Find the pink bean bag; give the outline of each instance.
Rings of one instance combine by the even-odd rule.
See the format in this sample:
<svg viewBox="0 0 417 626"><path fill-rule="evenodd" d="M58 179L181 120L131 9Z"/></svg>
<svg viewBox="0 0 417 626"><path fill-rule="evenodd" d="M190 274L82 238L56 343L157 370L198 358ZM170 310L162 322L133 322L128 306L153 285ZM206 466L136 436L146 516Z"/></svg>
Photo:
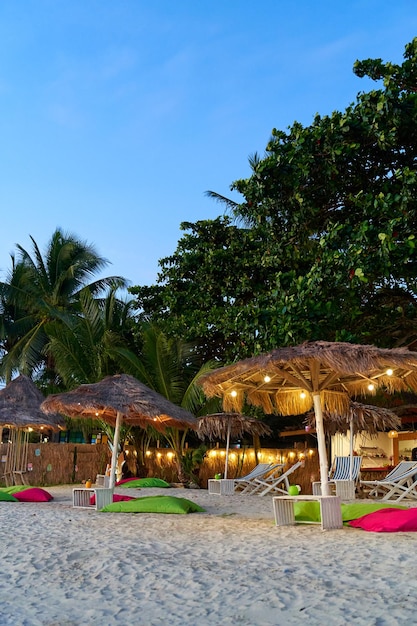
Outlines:
<svg viewBox="0 0 417 626"><path fill-rule="evenodd" d="M357 519L347 522L350 526L373 532L417 532L417 508L403 509L386 508L363 516Z"/></svg>
<svg viewBox="0 0 417 626"><path fill-rule="evenodd" d="M53 499L53 496L48 492L41 488L33 487L14 493L12 496L21 502L47 502Z"/></svg>

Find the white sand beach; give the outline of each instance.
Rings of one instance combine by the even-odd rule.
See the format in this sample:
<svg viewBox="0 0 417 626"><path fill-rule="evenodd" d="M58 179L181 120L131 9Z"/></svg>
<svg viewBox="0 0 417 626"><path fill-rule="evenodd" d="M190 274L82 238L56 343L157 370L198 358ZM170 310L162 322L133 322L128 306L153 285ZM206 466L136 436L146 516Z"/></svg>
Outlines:
<svg viewBox="0 0 417 626"><path fill-rule="evenodd" d="M414 573L417 533L371 533L352 528L323 532L318 525L275 527L271 497L209 495L206 490L169 489L169 494L193 500L205 508L207 512L184 515L102 513L93 510L72 508L72 486L47 487L55 499L48 503L0 503L1 572L0 597L0 626L163 626L236 626L278 626L282 624L392 626L415 622L417 580ZM115 492L138 496L168 493L163 489L117 490Z"/></svg>

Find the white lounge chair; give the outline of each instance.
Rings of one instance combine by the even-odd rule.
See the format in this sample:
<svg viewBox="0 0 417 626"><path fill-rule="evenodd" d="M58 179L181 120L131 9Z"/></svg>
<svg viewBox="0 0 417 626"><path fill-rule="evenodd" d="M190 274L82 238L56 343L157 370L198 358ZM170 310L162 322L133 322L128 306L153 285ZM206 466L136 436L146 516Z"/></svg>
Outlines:
<svg viewBox="0 0 417 626"><path fill-rule="evenodd" d="M240 494L246 494L250 492L253 488L255 479L261 478L266 476L272 473L275 477L277 471L281 472L284 464L259 463L254 469L245 476L234 479L234 487L235 491L239 491L241 488Z"/></svg>
<svg viewBox="0 0 417 626"><path fill-rule="evenodd" d="M361 481L361 486L371 486L371 491L366 495L369 497L381 498L382 501L386 501L399 502L406 498L417 500L417 463L414 461L402 461L383 479L378 481Z"/></svg>
<svg viewBox="0 0 417 626"><path fill-rule="evenodd" d="M255 478L253 482L253 486L250 492L251 495L255 495L263 496L270 493L273 494L279 494L288 495L290 485L288 477L297 469L302 465L302 461L299 461L291 466L288 470L277 477L273 475L269 475L264 478Z"/></svg>
<svg viewBox="0 0 417 626"><path fill-rule="evenodd" d="M336 495L340 496L342 500L347 500L354 499L356 486L359 480L362 460L362 456L352 456L352 472L351 469L351 456L335 456L333 467L329 474L329 484L335 488ZM321 481L315 481L312 485L313 495L321 495Z"/></svg>
<svg viewBox="0 0 417 626"><path fill-rule="evenodd" d="M400 461L386 476L385 478L377 480L360 480L360 486L366 488L370 487L371 489L367 495L367 496L372 497L378 497L380 492L382 496L388 489L384 487L384 483L396 480L398 476L400 476L417 465L416 461Z"/></svg>

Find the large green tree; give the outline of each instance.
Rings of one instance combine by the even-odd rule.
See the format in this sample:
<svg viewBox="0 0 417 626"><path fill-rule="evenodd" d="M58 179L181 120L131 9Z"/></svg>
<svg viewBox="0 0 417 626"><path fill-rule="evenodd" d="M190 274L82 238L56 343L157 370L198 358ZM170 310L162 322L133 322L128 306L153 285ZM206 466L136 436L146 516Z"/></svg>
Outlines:
<svg viewBox="0 0 417 626"><path fill-rule="evenodd" d="M92 280L109 262L100 256L92 245L80 240L72 234L67 234L58 229L53 234L47 245L45 255L42 254L36 241L32 238L33 250L32 254L17 244L17 258L12 257L12 267L5 281L0 283L0 339L2 356L0 366L0 375L9 380L13 371L33 375L50 371L52 379L54 375L54 364L51 354L47 348L49 341L47 326L53 322L69 325L80 315L80 293L87 287L92 296L97 297L108 287L126 287L126 281L119 277L109 277Z"/></svg>
<svg viewBox="0 0 417 626"><path fill-rule="evenodd" d="M381 88L358 94L356 102L327 116L316 116L310 126L305 127L296 122L286 131L274 130L263 157L251 157L252 174L249 178L235 181L231 188L242 195L243 202L235 203L211 193L224 202L236 223L223 219L182 226L192 232L181 240L174 255L160 262L161 268L157 286L133 288L143 314L163 320L166 330L174 335L185 332L199 339L208 356L213 354L231 360L281 345L297 343L306 339L350 340L390 346L406 344L417 338L415 237L417 224L417 100L416 87L417 65L417 39L406 46L403 65L384 64L380 59L355 62L355 74L383 81ZM221 352L213 352L217 338ZM204 347L204 336L210 343Z"/></svg>

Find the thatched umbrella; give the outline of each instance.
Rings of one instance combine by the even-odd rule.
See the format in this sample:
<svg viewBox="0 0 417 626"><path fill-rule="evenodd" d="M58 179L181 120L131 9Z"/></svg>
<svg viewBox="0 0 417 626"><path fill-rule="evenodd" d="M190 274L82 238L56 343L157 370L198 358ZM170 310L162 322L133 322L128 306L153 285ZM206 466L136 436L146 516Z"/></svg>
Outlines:
<svg viewBox="0 0 417 626"><path fill-rule="evenodd" d="M372 405L367 405L351 401L347 412L342 415L323 410L323 417L324 429L328 434L333 435L337 433L346 434L349 429L350 435L350 475L352 475L353 465L353 444L355 435L361 432L365 432L375 437L379 432L389 430L398 430L401 424L400 418L389 409ZM307 413L307 425L315 428L316 422L314 411Z"/></svg>
<svg viewBox="0 0 417 626"><path fill-rule="evenodd" d="M0 392L0 427L25 428L31 427L37 429L45 428L53 430L57 430L65 428L65 422L60 415L54 412L47 417L40 407L45 398L30 378L24 375L19 375L4 387Z"/></svg>
<svg viewBox="0 0 417 626"><path fill-rule="evenodd" d="M284 415L302 414L314 407L320 464L320 476L323 495L328 495L328 464L323 425L322 409L343 414L348 410L350 397L370 395L381 387L389 392L409 390L417 391L417 354L404 348L394 349L384 349L369 345L358 345L346 343L317 341L305 343L299 346L282 348L220 368L201 377L200 382L206 395L223 397L223 407L225 411L241 411L245 402L262 407L266 414L277 413Z"/></svg>
<svg viewBox="0 0 417 626"><path fill-rule="evenodd" d="M89 384L84 384L73 390L65 393L51 395L42 403L42 408L46 413L57 412L73 417L85 417L105 420L115 427L111 466L110 488L114 486L120 428L122 421L128 425L138 425L144 428L150 425L159 432L163 432L169 427L181 429L191 428L196 429L197 421L192 414L171 402L163 396L145 385L133 377L125 374L120 374L109 376L97 383Z"/></svg>
<svg viewBox="0 0 417 626"><path fill-rule="evenodd" d="M217 413L200 417L198 420L198 428L197 433L200 438L207 437L211 439L217 439L226 440L226 453L224 477L226 480L228 471L228 463L230 440L231 436L236 437L240 437L246 433L259 436L271 434L271 429L265 424L258 419L252 417L244 416L238 413Z"/></svg>
<svg viewBox="0 0 417 626"><path fill-rule="evenodd" d="M365 432L375 437L379 432L389 430L398 430L401 425L401 419L393 411L386 408L372 405L368 405L351 401L347 412L343 415L337 414L327 411L323 411L324 429L328 434L333 435L337 433L346 434L348 430L356 434ZM315 413L312 411L307 414L307 418L306 422L308 426L315 427Z"/></svg>

